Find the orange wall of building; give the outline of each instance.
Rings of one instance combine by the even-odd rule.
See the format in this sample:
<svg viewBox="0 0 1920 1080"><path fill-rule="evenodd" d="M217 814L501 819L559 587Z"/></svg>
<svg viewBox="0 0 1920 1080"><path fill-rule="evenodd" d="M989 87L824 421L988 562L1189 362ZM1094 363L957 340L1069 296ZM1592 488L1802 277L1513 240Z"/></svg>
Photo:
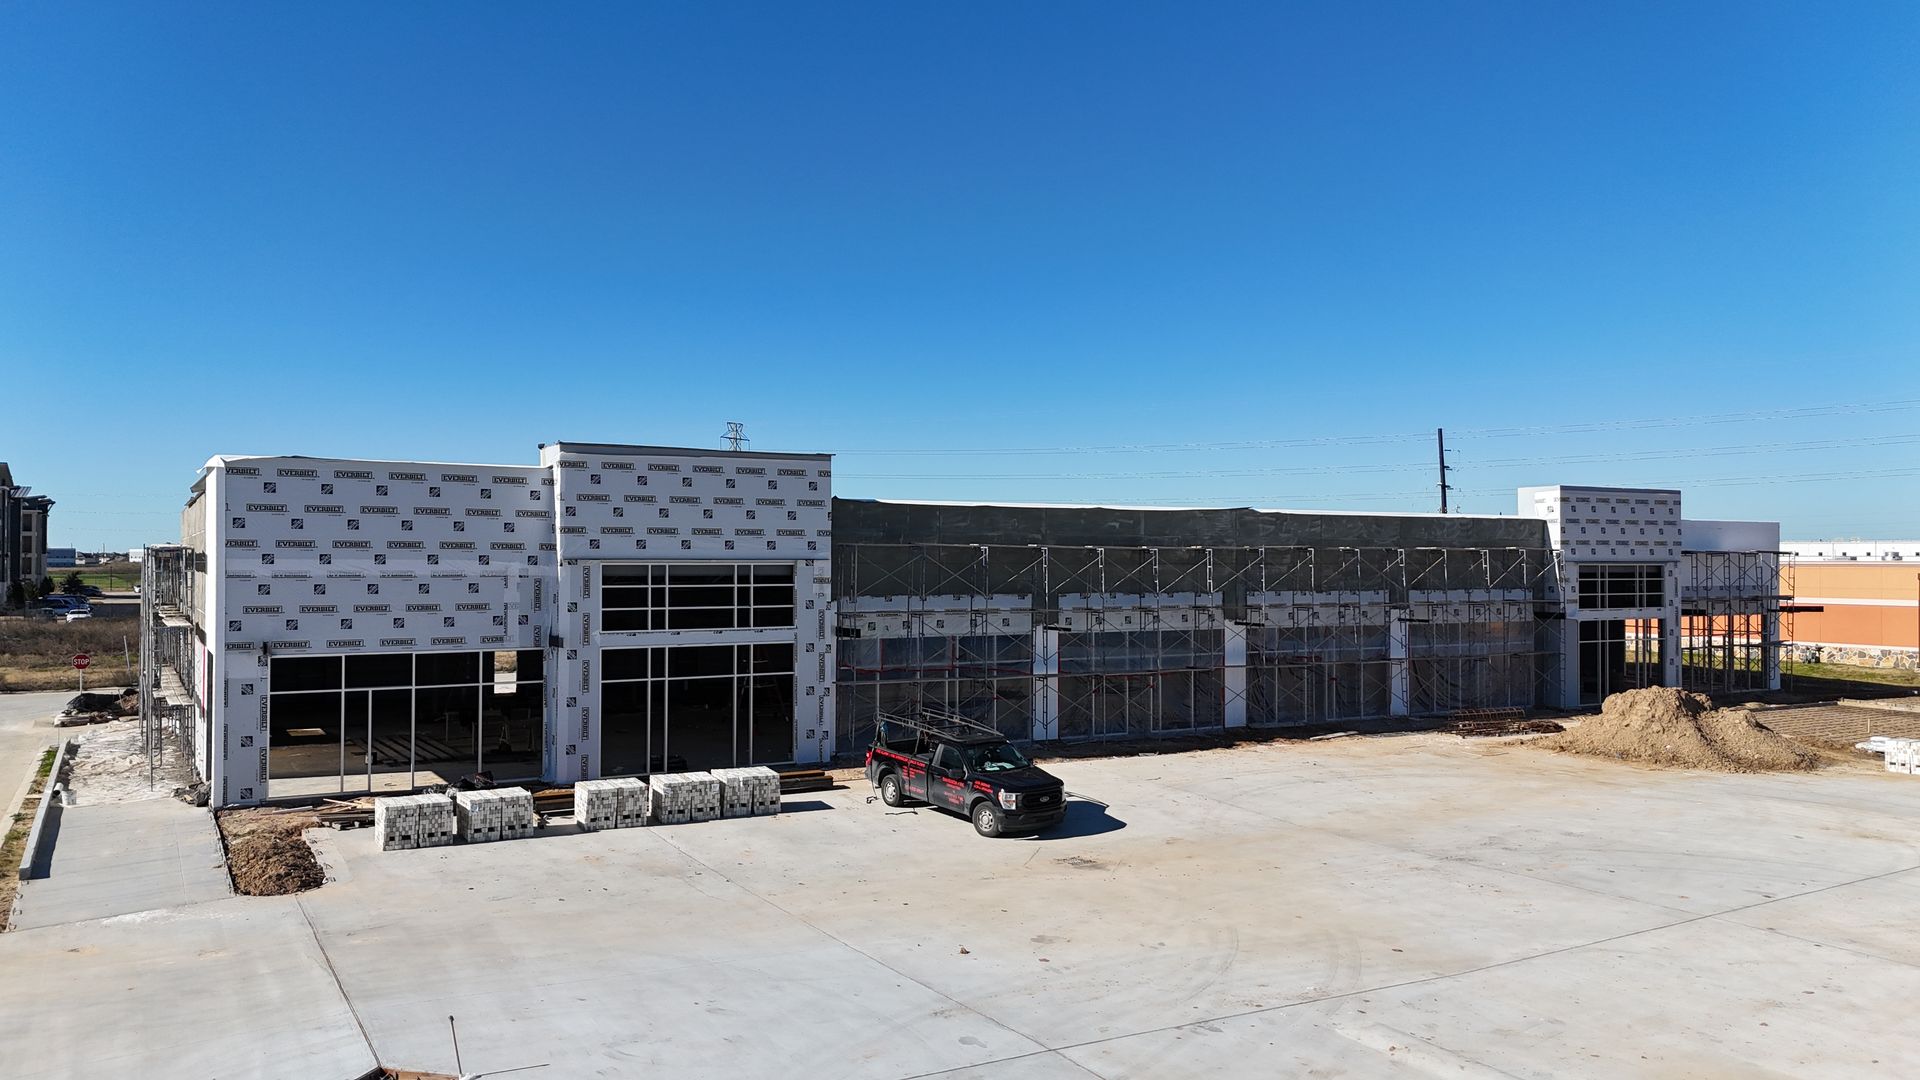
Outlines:
<svg viewBox="0 0 1920 1080"><path fill-rule="evenodd" d="M1920 564L1897 565L1836 563L1801 563L1782 570L1782 592L1793 595L1795 605L1819 606L1825 610L1792 612L1783 618L1783 634L1794 642L1909 648L1920 647L1920 606L1915 603L1920 591ZM1851 599L1889 601L1896 606L1834 603Z"/></svg>

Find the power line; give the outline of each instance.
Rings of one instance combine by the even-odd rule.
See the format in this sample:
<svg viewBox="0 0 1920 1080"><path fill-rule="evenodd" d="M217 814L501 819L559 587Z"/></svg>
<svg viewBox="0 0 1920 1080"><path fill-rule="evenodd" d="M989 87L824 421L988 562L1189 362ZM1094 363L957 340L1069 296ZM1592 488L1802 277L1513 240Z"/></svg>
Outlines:
<svg viewBox="0 0 1920 1080"><path fill-rule="evenodd" d="M837 472L838 479L879 480L979 480L1012 481L1192 479L1214 477L1228 478L1281 475L1367 474L1401 472L1428 472L1434 467L1430 462L1345 465L1273 466L1242 469L1205 469L1115 472L971 473L885 473ZM1776 440L1718 446L1616 451L1554 457L1535 455L1507 458L1465 459L1478 469L1555 464L1607 463L1740 455L1786 451L1807 451L1878 446L1894 446L1920 443L1920 433L1846 439L1796 442ZM1460 453L1456 446L1447 452ZM1449 465L1449 472L1459 467Z"/></svg>
<svg viewBox="0 0 1920 1080"><path fill-rule="evenodd" d="M1182 452L1296 448L1338 445L1370 445L1425 441L1429 436L1425 431L1392 433L1323 436L1289 439L1067 446L1007 447L979 447L940 449L860 448L837 450L835 456L957 456ZM1920 409L1920 398L1834 404L1785 409L1585 422L1581 423L1471 429L1456 429L1456 435L1484 438L1509 438L1674 427L1793 420L1852 414L1888 413Z"/></svg>
<svg viewBox="0 0 1920 1080"><path fill-rule="evenodd" d="M1118 497L1086 502L1143 506L1245 506L1292 503L1306 510L1308 502L1380 502L1431 498L1431 487L1399 491L1361 494L1343 493L1297 493L1226 497L1218 499L1198 498L1149 498L1141 499ZM1920 475L1920 467L1863 473L1855 471L1794 474L1774 474L1672 479L1662 481L1662 485L1709 487L1780 483L1840 482L1850 480L1879 480ZM1460 492L1467 495L1512 497L1515 488L1481 488Z"/></svg>

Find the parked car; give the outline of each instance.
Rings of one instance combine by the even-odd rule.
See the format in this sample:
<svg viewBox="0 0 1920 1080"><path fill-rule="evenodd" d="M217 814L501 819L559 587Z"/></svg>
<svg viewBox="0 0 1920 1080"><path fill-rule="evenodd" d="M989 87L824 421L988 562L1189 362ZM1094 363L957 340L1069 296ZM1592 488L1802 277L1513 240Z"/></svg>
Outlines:
<svg viewBox="0 0 1920 1080"><path fill-rule="evenodd" d="M83 598L62 594L52 594L36 600L33 606L48 610L62 611L89 606Z"/></svg>
<svg viewBox="0 0 1920 1080"><path fill-rule="evenodd" d="M73 622L79 620L88 619L92 617L92 613L90 608L75 608L66 611L63 616L65 622Z"/></svg>
<svg viewBox="0 0 1920 1080"><path fill-rule="evenodd" d="M990 837L1037 832L1060 823L1066 815L1062 781L1031 763L1017 747L993 729L944 710L922 706L907 714L884 714L867 757L867 775L885 805L897 807L918 801L968 817L980 835Z"/></svg>
<svg viewBox="0 0 1920 1080"><path fill-rule="evenodd" d="M79 595L86 597L100 597L104 595L104 591L100 587L92 585L86 585L81 588Z"/></svg>

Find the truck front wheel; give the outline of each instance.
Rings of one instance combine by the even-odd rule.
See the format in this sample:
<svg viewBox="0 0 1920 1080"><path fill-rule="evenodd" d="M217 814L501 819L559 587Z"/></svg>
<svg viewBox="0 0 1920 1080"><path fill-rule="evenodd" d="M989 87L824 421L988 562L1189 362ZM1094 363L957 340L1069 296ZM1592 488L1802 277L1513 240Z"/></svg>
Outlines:
<svg viewBox="0 0 1920 1080"><path fill-rule="evenodd" d="M893 807L900 807L904 805L905 799L900 779L897 773L889 772L881 777L879 785L881 799L886 806Z"/></svg>
<svg viewBox="0 0 1920 1080"><path fill-rule="evenodd" d="M989 801L981 800L973 809L972 820L977 833L984 837L995 838L1002 835L1002 822L999 812Z"/></svg>

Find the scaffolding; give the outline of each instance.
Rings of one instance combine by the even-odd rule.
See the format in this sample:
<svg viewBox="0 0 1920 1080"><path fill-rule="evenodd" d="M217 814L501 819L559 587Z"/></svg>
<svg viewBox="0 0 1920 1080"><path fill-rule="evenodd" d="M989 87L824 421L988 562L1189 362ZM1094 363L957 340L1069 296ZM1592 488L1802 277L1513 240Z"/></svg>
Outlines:
<svg viewBox="0 0 1920 1080"><path fill-rule="evenodd" d="M840 544L834 558L834 592L839 614L839 733L842 747L862 745L878 715L932 704L989 725L1010 738L1106 739L1220 729L1235 715L1256 726L1306 725L1489 706L1532 706L1541 662L1540 623L1550 610L1556 562L1552 549L1500 547L922 545Z"/></svg>
<svg viewBox="0 0 1920 1080"><path fill-rule="evenodd" d="M1788 597L1781 570L1783 553L1769 551L1685 551L1687 583L1681 590L1681 684L1684 688L1710 694L1732 691L1765 691L1779 678L1783 640L1780 609Z"/></svg>
<svg viewBox="0 0 1920 1080"><path fill-rule="evenodd" d="M141 579L141 604L140 713L150 766L155 765L169 737L203 779L207 774L206 748L203 744L204 717L200 715L202 664L202 648L190 617L195 608L196 552L181 546L149 546L144 551Z"/></svg>

